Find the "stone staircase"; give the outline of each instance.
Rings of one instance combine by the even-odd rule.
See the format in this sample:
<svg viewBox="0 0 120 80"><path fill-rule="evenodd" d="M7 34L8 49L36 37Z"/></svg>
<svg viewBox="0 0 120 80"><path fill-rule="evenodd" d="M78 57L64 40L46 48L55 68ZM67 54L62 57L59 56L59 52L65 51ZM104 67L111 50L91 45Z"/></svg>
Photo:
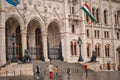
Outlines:
<svg viewBox="0 0 120 80"><path fill-rule="evenodd" d="M84 72L84 68L83 65L82 65L79 63L70 63L57 60L52 60L52 63L54 67L57 66L58 66L59 70L59 74L66 73L67 73L67 68L70 67L72 73L80 73ZM49 73L48 67L49 63L50 62L35 61L37 60L33 61L33 69L35 74L35 71L36 65L39 65L41 72L41 74L45 75Z"/></svg>
<svg viewBox="0 0 120 80"><path fill-rule="evenodd" d="M35 75L35 70L37 64L40 68L41 72L40 74L43 75L45 75L49 74L49 72L48 68L49 62L46 62L38 60L33 60L32 63L18 64L20 63L11 63L5 66L0 69L0 76L10 76L25 75ZM59 70L59 74L66 74L67 72L67 68L69 67L70 68L72 73L81 73L85 72L84 69L83 65L82 65L79 63L70 63L58 60L53 60L51 61L54 67L57 66L58 66ZM89 71L91 71L90 69Z"/></svg>

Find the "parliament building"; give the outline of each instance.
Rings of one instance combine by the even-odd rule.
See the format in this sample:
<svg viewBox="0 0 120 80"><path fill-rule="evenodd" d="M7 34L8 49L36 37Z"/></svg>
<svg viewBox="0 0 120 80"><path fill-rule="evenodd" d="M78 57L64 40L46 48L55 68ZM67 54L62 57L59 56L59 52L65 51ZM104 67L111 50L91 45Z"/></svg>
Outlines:
<svg viewBox="0 0 120 80"><path fill-rule="evenodd" d="M23 58L25 54L25 49L27 49L28 50L32 60L41 60L46 62L52 60L60 60L71 63L83 63L90 62L92 55L93 57L93 52L95 52L97 57L96 56L96 61L98 62L101 69L106 71L107 70L119 70L120 68L120 0L20 0L19 4L16 7L11 5L4 0L0 0L0 66L2 66L11 61L14 56L18 60L16 61L21 61ZM86 2L89 6L91 14L96 18L97 22L96 24L92 23L91 20L81 8Z"/></svg>

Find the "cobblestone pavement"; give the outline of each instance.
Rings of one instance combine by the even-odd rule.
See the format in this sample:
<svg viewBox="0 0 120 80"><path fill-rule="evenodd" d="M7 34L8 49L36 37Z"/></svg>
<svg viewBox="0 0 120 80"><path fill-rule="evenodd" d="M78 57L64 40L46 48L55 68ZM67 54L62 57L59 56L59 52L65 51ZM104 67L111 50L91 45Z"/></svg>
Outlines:
<svg viewBox="0 0 120 80"><path fill-rule="evenodd" d="M78 73L71 74L70 79L67 75L67 74L60 75L57 77L53 76L55 77L52 79L51 80L115 80L120 80L120 72L100 72L94 73L96 72L90 72L88 75L88 77L86 77L85 73L81 73L77 74ZM17 76L13 77L1 77L0 80L36 80L36 78L32 76ZM49 78L49 76L47 75L43 75L45 76L41 76L40 79L40 80L50 80L50 79Z"/></svg>

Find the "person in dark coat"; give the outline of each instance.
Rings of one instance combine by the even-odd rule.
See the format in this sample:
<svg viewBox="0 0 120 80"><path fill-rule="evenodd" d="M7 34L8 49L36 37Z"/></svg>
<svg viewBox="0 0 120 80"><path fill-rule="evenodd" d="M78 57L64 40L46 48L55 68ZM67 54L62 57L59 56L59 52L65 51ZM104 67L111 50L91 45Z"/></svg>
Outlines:
<svg viewBox="0 0 120 80"><path fill-rule="evenodd" d="M40 78L40 70L38 64L36 67L36 76L37 80L41 79Z"/></svg>

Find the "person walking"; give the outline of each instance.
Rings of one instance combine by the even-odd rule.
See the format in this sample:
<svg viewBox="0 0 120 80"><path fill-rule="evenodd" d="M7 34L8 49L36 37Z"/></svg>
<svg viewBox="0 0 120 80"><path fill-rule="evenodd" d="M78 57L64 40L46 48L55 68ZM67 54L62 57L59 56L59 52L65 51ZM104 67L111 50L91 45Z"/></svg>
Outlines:
<svg viewBox="0 0 120 80"><path fill-rule="evenodd" d="M87 78L88 76L88 65L86 64L84 64L84 68L86 75Z"/></svg>
<svg viewBox="0 0 120 80"><path fill-rule="evenodd" d="M53 77L54 67L51 62L48 67L49 69L49 76L51 80Z"/></svg>
<svg viewBox="0 0 120 80"><path fill-rule="evenodd" d="M55 71L55 75L58 76L58 70L59 72L58 66L56 66Z"/></svg>
<svg viewBox="0 0 120 80"><path fill-rule="evenodd" d="M72 70L68 67L67 71L68 77L68 79L70 79L71 71Z"/></svg>
<svg viewBox="0 0 120 80"><path fill-rule="evenodd" d="M40 70L38 64L36 67L36 76L37 80L41 79L40 78Z"/></svg>

